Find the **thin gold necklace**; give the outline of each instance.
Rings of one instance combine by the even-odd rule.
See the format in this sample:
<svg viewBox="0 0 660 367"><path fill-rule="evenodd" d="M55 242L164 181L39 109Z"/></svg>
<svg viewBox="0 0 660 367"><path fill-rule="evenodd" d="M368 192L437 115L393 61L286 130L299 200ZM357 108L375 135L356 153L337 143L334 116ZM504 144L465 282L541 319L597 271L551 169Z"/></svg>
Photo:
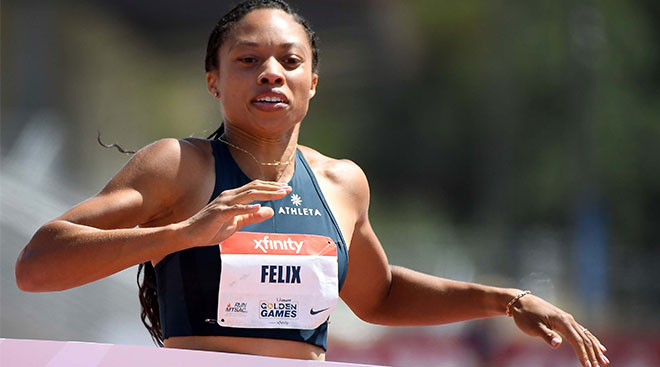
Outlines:
<svg viewBox="0 0 660 367"><path fill-rule="evenodd" d="M272 166L289 165L291 162L296 152L297 148L297 144L289 158L285 162L277 160L272 162L261 162L250 152L240 147L229 142L224 139L224 134L217 139L229 146L239 150L249 155L258 165L263 166Z"/></svg>

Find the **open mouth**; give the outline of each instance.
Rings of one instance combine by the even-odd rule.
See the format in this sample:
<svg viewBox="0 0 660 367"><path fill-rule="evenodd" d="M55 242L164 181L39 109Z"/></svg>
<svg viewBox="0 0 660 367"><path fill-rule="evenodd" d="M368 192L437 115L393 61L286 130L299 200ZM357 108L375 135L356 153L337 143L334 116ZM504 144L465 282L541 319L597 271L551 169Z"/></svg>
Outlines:
<svg viewBox="0 0 660 367"><path fill-rule="evenodd" d="M252 100L252 104L258 109L267 112L271 112L284 109L288 107L289 103L287 97L283 93L270 91L270 92L261 94L256 97Z"/></svg>
<svg viewBox="0 0 660 367"><path fill-rule="evenodd" d="M274 103L272 104L281 103L286 103L286 102L283 98L279 97L272 97L268 96L270 97L260 97L254 100L255 102L268 103Z"/></svg>

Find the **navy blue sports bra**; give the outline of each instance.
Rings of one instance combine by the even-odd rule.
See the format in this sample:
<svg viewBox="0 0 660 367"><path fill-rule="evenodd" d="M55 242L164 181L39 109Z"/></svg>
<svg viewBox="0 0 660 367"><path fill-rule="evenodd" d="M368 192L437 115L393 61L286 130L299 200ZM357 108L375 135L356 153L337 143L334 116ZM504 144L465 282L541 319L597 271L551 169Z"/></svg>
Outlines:
<svg viewBox="0 0 660 367"><path fill-rule="evenodd" d="M225 336L267 338L306 342L326 349L328 320L314 329L222 327L217 323L219 290L222 273L221 249L218 245L192 248L170 254L156 265L157 287L161 325L164 338L179 336ZM276 214L268 220L245 227L240 231L253 233L317 235L332 239L336 245L338 288L342 286L346 276L348 260L346 245L336 221L323 195L312 171L302 154L297 150L295 160L295 173L289 184L294 190L281 200L260 202L262 206L271 206ZM241 170L233 159L226 145L218 140L211 140L215 161L216 181L211 201L223 191L244 185L251 181ZM266 266L261 281L276 280L277 267L270 268ZM283 275L284 271L280 268L280 280L288 282L298 280L295 273ZM240 311L240 304L227 304L227 310ZM285 312L276 310L267 310L264 302L262 312ZM271 302L268 307L274 307Z"/></svg>

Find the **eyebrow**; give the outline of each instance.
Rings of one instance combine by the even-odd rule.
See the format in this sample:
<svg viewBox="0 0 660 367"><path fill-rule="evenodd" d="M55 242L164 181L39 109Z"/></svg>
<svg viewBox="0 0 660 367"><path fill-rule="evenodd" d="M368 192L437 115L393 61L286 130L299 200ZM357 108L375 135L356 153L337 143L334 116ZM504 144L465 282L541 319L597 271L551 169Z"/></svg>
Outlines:
<svg viewBox="0 0 660 367"><path fill-rule="evenodd" d="M229 51L233 50L235 48L241 47L256 48L260 47L262 44L252 41L238 41L230 46ZM306 48L302 43L298 42L286 42L277 46L281 49L285 49L294 48L296 47L305 50Z"/></svg>

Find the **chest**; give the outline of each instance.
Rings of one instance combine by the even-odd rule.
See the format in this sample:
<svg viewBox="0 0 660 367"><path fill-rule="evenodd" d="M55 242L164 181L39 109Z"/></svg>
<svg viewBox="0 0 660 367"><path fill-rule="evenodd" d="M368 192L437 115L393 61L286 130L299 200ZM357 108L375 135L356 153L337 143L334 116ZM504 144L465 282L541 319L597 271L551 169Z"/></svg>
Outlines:
<svg viewBox="0 0 660 367"><path fill-rule="evenodd" d="M344 238L346 249L350 248L350 243L357 217L341 187L325 176L322 169L315 167L313 163L308 166L315 177L317 188L325 200L321 200L312 190L308 182L297 182L296 186L305 187L301 190L295 187L293 192L282 199L266 204L272 206L276 214L274 218L268 223L262 223L261 227L266 226L280 227L281 231L292 231L302 226L313 226L326 215L328 211L334 215L335 222ZM212 157L204 165L206 169L197 172L198 178L196 187L190 187L180 196L175 205L168 209L168 213L150 225L164 225L178 222L188 219L207 205L212 198L217 188L219 177L216 172L219 168ZM162 260L162 258L152 259L155 264ZM296 171L305 169L297 165ZM295 175L300 176L299 172Z"/></svg>
<svg viewBox="0 0 660 367"><path fill-rule="evenodd" d="M260 203L273 208L274 217L256 226L261 231L267 231L271 230L282 233L294 233L309 228L321 226L338 228L348 249L357 217L353 206L348 197L341 187L325 175L322 167L315 167L313 162L308 164L300 152L300 156L296 158L295 173L288 183L294 188L290 194L279 200ZM186 196L191 199L181 200L181 208L176 211L178 220L185 220L199 211L222 190L230 189L244 185L251 181L238 167L234 161L225 158L221 159L222 163L210 162L205 175L200 179L200 188L190 191Z"/></svg>

